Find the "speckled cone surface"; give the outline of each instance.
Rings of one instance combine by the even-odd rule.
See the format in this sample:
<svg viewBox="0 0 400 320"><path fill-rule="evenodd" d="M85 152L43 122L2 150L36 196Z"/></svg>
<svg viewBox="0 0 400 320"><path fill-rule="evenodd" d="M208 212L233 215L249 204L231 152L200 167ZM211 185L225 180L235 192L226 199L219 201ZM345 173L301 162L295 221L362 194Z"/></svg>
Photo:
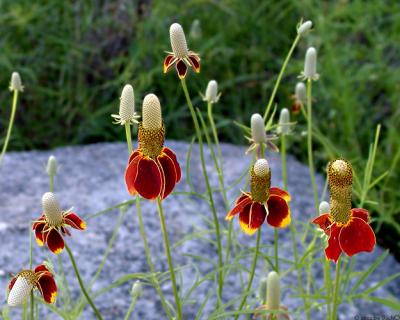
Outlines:
<svg viewBox="0 0 400 320"><path fill-rule="evenodd" d="M7 302L9 306L13 307L21 305L25 299L26 298L28 297L30 293L33 288L33 284L31 283L26 279L22 276L18 276L8 296Z"/></svg>
<svg viewBox="0 0 400 320"><path fill-rule="evenodd" d="M181 25L177 23L173 23L170 27L170 36L171 46L174 53L177 58L183 58L187 56L188 54L188 49L185 35L183 29Z"/></svg>
<svg viewBox="0 0 400 320"><path fill-rule="evenodd" d="M50 193L52 192L48 192L44 194L42 198L42 202L43 210L48 221L51 225L56 226L62 223L63 217L63 212L59 205L59 203L55 195L56 194Z"/></svg>
<svg viewBox="0 0 400 320"><path fill-rule="evenodd" d="M134 91L132 86L128 84L123 88L120 100L119 115L121 119L124 123L131 121L134 117L135 113L134 106Z"/></svg>
<svg viewBox="0 0 400 320"><path fill-rule="evenodd" d="M269 174L270 168L267 160L265 159L260 159L258 160L257 160L254 166L254 173L259 177L264 177L268 175Z"/></svg>
<svg viewBox="0 0 400 320"><path fill-rule="evenodd" d="M158 97L154 94L149 94L147 95L146 95L143 102L142 113L143 127L146 129L160 129L162 126L162 119L161 108L160 103Z"/></svg>

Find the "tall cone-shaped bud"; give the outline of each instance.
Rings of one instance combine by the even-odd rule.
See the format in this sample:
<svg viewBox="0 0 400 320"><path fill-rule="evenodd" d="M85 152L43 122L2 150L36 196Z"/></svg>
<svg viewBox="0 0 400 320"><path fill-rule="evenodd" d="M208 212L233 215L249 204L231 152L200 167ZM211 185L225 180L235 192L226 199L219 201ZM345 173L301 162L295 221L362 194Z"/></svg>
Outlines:
<svg viewBox="0 0 400 320"><path fill-rule="evenodd" d="M280 114L277 131L280 134L286 135L289 134L291 130L290 126L290 114L288 109L287 108L283 108L280 113Z"/></svg>
<svg viewBox="0 0 400 320"><path fill-rule="evenodd" d="M341 224L345 224L350 221L351 213L351 204L352 182L353 176L351 164L345 160L341 159L333 161L329 163L328 168L328 181L330 192L330 214L334 222Z"/></svg>
<svg viewBox="0 0 400 320"><path fill-rule="evenodd" d="M218 85L217 81L213 80L212 80L208 83L203 101L206 101L211 103L215 103L219 101L220 94L218 94Z"/></svg>
<svg viewBox="0 0 400 320"><path fill-rule="evenodd" d="M170 37L171 45L173 52L177 58L181 58L182 59L188 56L188 48L186 40L185 34L181 25L177 23L173 23L170 27Z"/></svg>
<svg viewBox="0 0 400 320"><path fill-rule="evenodd" d="M24 88L22 84L21 78L19 73L17 72L13 72L11 78L9 89L11 91L16 91L23 92Z"/></svg>
<svg viewBox="0 0 400 320"><path fill-rule="evenodd" d="M250 185L251 191L251 195L253 200L263 204L268 200L271 181L271 173L269 165L267 159L258 159L255 163L251 170L251 181Z"/></svg>
<svg viewBox="0 0 400 320"><path fill-rule="evenodd" d="M42 205L45 216L48 223L52 226L60 226L63 222L63 212L56 197L54 193L48 192L42 196Z"/></svg>
<svg viewBox="0 0 400 320"><path fill-rule="evenodd" d="M134 97L134 91L132 86L128 84L124 86L121 96L120 101L119 114L121 121L122 124L133 121L135 118Z"/></svg>
<svg viewBox="0 0 400 320"><path fill-rule="evenodd" d="M264 121L261 115L257 113L256 113L251 116L251 132L253 141L258 144L263 143L265 143L267 139L265 130L264 125Z"/></svg>
<svg viewBox="0 0 400 320"><path fill-rule="evenodd" d="M297 30L298 34L302 36L303 35L306 33L311 29L312 25L312 21L308 20L301 24Z"/></svg>
<svg viewBox="0 0 400 320"><path fill-rule="evenodd" d="M267 306L269 310L279 310L280 308L280 281L279 274L274 271L272 271L268 274L267 279Z"/></svg>
<svg viewBox="0 0 400 320"><path fill-rule="evenodd" d="M8 296L7 300L7 304L12 307L20 306L29 295L33 288L35 284L35 273L29 270L24 271L20 272Z"/></svg>
<svg viewBox="0 0 400 320"><path fill-rule="evenodd" d="M315 48L313 47L309 47L306 53L305 59L303 76L307 79L318 80L319 76L317 72L317 52Z"/></svg>
<svg viewBox="0 0 400 320"><path fill-rule="evenodd" d="M46 171L49 176L55 176L57 173L58 169L58 165L56 157L52 155L50 155L48 159L47 165L46 167Z"/></svg>
<svg viewBox="0 0 400 320"><path fill-rule="evenodd" d="M306 87L304 83L302 82L298 82L295 87L295 98L300 102L304 104L305 104L307 100L306 91Z"/></svg>
<svg viewBox="0 0 400 320"><path fill-rule="evenodd" d="M161 108L160 102L157 96L153 94L148 94L144 99L143 103L142 112L142 121L139 125L138 136L139 146L142 150L144 155L149 157L154 158L160 154L163 147L165 136L165 132L163 123L162 119Z"/></svg>

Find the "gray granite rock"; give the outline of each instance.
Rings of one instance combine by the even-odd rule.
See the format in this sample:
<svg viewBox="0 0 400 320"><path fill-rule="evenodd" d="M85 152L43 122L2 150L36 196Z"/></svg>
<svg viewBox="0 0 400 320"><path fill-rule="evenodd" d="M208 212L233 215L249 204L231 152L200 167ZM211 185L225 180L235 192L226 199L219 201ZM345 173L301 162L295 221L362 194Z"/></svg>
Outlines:
<svg viewBox="0 0 400 320"><path fill-rule="evenodd" d="M52 151L12 152L7 154L0 168L0 237L0 287L5 289L10 275L29 265L29 244L28 229L29 221L38 217L41 212L41 195L48 190L48 180L44 168L49 154L55 154L61 167L55 182L56 192L64 208L74 207L75 212L85 218L104 209L130 199L124 184L123 175L127 157L126 145L121 143L112 144L104 143L78 147L60 148ZM172 249L175 266L181 266L182 289L185 296L197 278L215 270L216 253L213 244L203 238L194 238L183 241L191 233L197 234L210 229L211 211L207 203L201 198L180 193L191 189L184 177L175 190L179 193L169 197L163 202L166 220L171 243L180 242ZM148 271L139 229L135 206L130 206L122 224L103 271L92 287L93 292L98 292L124 275ZM85 232L74 231L72 237L67 239L77 261L84 280L89 282L101 260L119 215L119 210L115 209L97 217L87 219L88 227ZM292 211L294 224L300 233L312 217L313 207L308 168L289 156L288 161L289 190L292 195ZM166 262L155 202L141 201L141 208L156 270L167 271L168 267ZM123 319L130 302L129 291L135 279L131 280L96 298L95 302L106 319ZM249 166L251 159L244 155L244 147L228 145L222 145L226 185L231 185ZM185 319L194 319L200 305L208 293L212 292L201 319L209 319L215 307L215 288L210 281L204 281L189 295L184 307ZM152 287L144 286L143 295L138 301L133 315L133 319L166 319L159 300ZM351 319L358 315L395 314L388 307L356 299L352 304L344 303L339 310L340 319ZM293 289L297 280L296 272L290 271L282 279L282 303L293 311L302 306L302 300ZM400 265L389 255L361 288L371 287L385 277L400 272ZM239 260L243 266L249 268L253 257L245 250L255 245L255 236L249 237L239 231L237 220L234 220L234 232L238 249L248 253ZM292 246L289 229L279 231L279 245L282 270L288 270L292 256ZM225 302L241 295L242 287L237 269L227 273L223 298ZM61 255L72 296L76 301L80 296L79 288L66 252ZM198 154L194 152L191 163L191 179L197 191L204 192L204 186ZM382 254L383 250L378 247L370 254L358 254L353 270L363 271ZM34 244L33 262L37 264L48 258L53 262L56 272L60 271L57 260L49 251ZM272 256L273 230L266 224L262 229L262 254ZM400 296L400 280L396 279L375 292L378 297ZM313 288L316 292L323 284L322 262L324 257L320 254L313 267ZM282 186L279 156L272 155L269 159L272 170L272 185ZM168 141L167 145L174 149L183 168L189 145L185 143ZM271 269L265 258L260 257L253 288L257 291L259 279ZM227 224L224 218L226 211L221 195L216 195L216 204L225 239ZM214 187L218 187L218 176L214 170L208 149L206 149L207 163L211 182ZM228 197L231 204L241 188L245 188L245 179L229 190ZM41 306L39 319L58 319L58 316ZM161 286L167 297L173 303L172 290L169 281L164 281ZM87 305L79 319L95 319L91 310ZM325 310L318 310L313 313L313 319L325 319ZM10 313L11 319L20 319L21 309L12 309ZM324 183L323 177L317 176L318 187L322 190ZM255 293L248 301L257 305ZM302 314L294 312L294 318L303 319ZM301 253L305 249L298 240L298 249ZM56 304L63 307L62 294ZM206 238L215 240L211 232ZM5 301L1 300L0 308L5 307ZM323 246L318 238L316 246ZM350 286L356 280L350 278ZM245 280L247 274L242 272Z"/></svg>

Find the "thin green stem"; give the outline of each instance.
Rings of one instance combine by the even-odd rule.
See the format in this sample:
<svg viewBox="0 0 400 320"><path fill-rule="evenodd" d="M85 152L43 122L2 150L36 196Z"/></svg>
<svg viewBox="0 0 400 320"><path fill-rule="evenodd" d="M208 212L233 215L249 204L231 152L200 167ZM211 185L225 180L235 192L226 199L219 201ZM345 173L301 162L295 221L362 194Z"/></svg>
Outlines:
<svg viewBox="0 0 400 320"><path fill-rule="evenodd" d="M19 91L15 90L13 92L13 97L11 113L7 131L5 140L3 146L0 156L0 165L7 149L11 134L15 116L17 106L18 96L18 92Z"/></svg>
<svg viewBox="0 0 400 320"><path fill-rule="evenodd" d="M135 296L133 297L126 314L124 318L124 320L129 320L131 315L134 310L136 303L138 299L138 298L139 297Z"/></svg>
<svg viewBox="0 0 400 320"><path fill-rule="evenodd" d="M261 232L261 228L259 228L257 232L257 236L255 250L253 261L250 273L250 275L246 290L246 293L243 298L239 307L238 311L242 311L242 310L246 303L247 299L247 297L251 288L254 277L255 271L257 264L258 255L260 246ZM237 320L239 316L239 315L240 314L236 315L235 320Z"/></svg>
<svg viewBox="0 0 400 320"><path fill-rule="evenodd" d="M275 270L278 274L279 272L279 249L278 251L279 234L277 228L274 228L274 254L275 266Z"/></svg>
<svg viewBox="0 0 400 320"><path fill-rule="evenodd" d="M286 57L282 66L279 74L276 81L271 95L265 111L263 116L264 120L264 122L267 118L270 110L273 104L277 91L286 68L295 48L296 48L297 45L300 39L300 35L297 35L294 41L293 42L291 47Z"/></svg>
<svg viewBox="0 0 400 320"><path fill-rule="evenodd" d="M287 135L283 134L281 136L281 159L282 173L282 177L283 181L284 189L286 192L288 190L287 171L286 151L286 136Z"/></svg>
<svg viewBox="0 0 400 320"><path fill-rule="evenodd" d="M332 320L336 320L337 318L338 299L340 288L340 263L341 261L340 256L336 264L335 281L335 286L332 304L332 311L331 318Z"/></svg>
<svg viewBox="0 0 400 320"><path fill-rule="evenodd" d="M82 292L86 298L92 309L97 319L101 320L103 319L100 313L94 304L86 290L84 284L82 280L74 258L72 253L68 245L66 244L65 243L65 248L68 254L75 273L80 286Z"/></svg>
<svg viewBox="0 0 400 320"><path fill-rule="evenodd" d="M171 256L169 240L163 213L162 205L160 197L158 197L157 200L157 206L164 239L164 241L165 249L167 257L171 280L176 304L177 314L177 319L179 320L183 320L183 316L182 311L180 300L176 283L175 273L173 265L172 256Z"/></svg>
<svg viewBox="0 0 400 320"><path fill-rule="evenodd" d="M34 317L35 303L33 290L31 290L30 297L30 320L34 320Z"/></svg>
<svg viewBox="0 0 400 320"><path fill-rule="evenodd" d="M206 169L203 146L203 140L201 131L200 127L195 110L192 103L186 84L185 79L181 79L181 83L194 124L198 142L199 148L199 152L201 165L207 190L207 194L209 198L210 205L212 212L215 226L217 249L219 274L219 279L218 294L220 299L222 297L223 285L223 275L222 268L223 270L222 248L220 230L219 221L215 206L212 192L211 187Z"/></svg>
<svg viewBox="0 0 400 320"><path fill-rule="evenodd" d="M125 123L125 127L126 139L128 147L129 156L130 156L133 150L132 144L131 131L130 125L129 123Z"/></svg>
<svg viewBox="0 0 400 320"><path fill-rule="evenodd" d="M332 291L331 284L331 277L329 260L325 259L324 262L324 273L325 287L327 296L329 296L330 295ZM327 301L327 319L330 319L331 315L331 305L329 301Z"/></svg>

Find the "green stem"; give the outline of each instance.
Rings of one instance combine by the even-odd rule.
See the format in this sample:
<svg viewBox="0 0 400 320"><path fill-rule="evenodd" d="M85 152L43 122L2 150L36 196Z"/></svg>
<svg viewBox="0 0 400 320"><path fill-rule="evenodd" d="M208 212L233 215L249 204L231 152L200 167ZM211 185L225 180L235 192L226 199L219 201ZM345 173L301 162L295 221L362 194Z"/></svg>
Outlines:
<svg viewBox="0 0 400 320"><path fill-rule="evenodd" d="M336 320L337 318L338 299L340 288L340 263L341 261L340 256L336 264L335 281L335 287L333 299L332 304L332 313L331 318L332 320Z"/></svg>
<svg viewBox="0 0 400 320"><path fill-rule="evenodd" d="M278 250L279 234L277 229L275 227L274 230L274 254L275 266L275 270L278 274L279 272L279 255Z"/></svg>
<svg viewBox="0 0 400 320"><path fill-rule="evenodd" d="M128 309L128 310L124 318L124 320L129 320L132 313L134 309L138 298L137 297L136 295L135 297L133 297Z"/></svg>
<svg viewBox="0 0 400 320"><path fill-rule="evenodd" d="M160 196L157 199L157 206L164 239L164 241L165 249L167 257L171 280L176 304L177 314L177 319L179 320L183 320L182 310L177 288L175 274L170 248L169 240L165 222Z"/></svg>
<svg viewBox="0 0 400 320"><path fill-rule="evenodd" d="M72 253L68 245L66 244L65 243L65 248L68 254L70 259L78 281L82 292L86 298L92 309L97 319L101 320L103 319L100 313L94 304L86 290L84 284L82 280L74 258Z"/></svg>
<svg viewBox="0 0 400 320"><path fill-rule="evenodd" d="M30 320L34 320L34 310L35 302L34 297L33 290L31 290L30 297Z"/></svg>
<svg viewBox="0 0 400 320"><path fill-rule="evenodd" d="M0 165L7 149L10 138L13 125L15 116L18 98L18 91L16 90L14 90L11 113L8 127L5 140L4 143L1 154L0 155Z"/></svg>
<svg viewBox="0 0 400 320"><path fill-rule="evenodd" d="M130 156L133 150L132 144L131 131L130 125L129 123L125 123L125 127L126 139L128 147L129 156Z"/></svg>
<svg viewBox="0 0 400 320"><path fill-rule="evenodd" d="M247 286L245 293L246 291L246 293L243 298L239 307L238 311L242 310L246 303L248 294L251 288L254 277L258 256L260 245L261 233L261 229L260 227L257 231L257 235L255 251L249 280ZM239 316L239 315L240 314L236 315L235 320L237 320Z"/></svg>
<svg viewBox="0 0 400 320"><path fill-rule="evenodd" d="M330 267L329 260L325 259L324 262L324 275L325 285L327 296L328 296L331 294L332 290L331 286L331 282ZM330 319L331 317L331 306L329 301L327 301L327 319Z"/></svg>
<svg viewBox="0 0 400 320"><path fill-rule="evenodd" d="M294 41L293 42L291 47L287 55L281 68L280 72L276 81L271 95L267 106L263 117L265 122L267 118L275 97L282 78L286 68L295 48L300 39L300 35L297 35Z"/></svg>
<svg viewBox="0 0 400 320"><path fill-rule="evenodd" d="M200 160L205 182L208 195L213 216L215 226L217 249L218 260L219 276L219 280L218 293L220 299L222 297L223 285L223 275L222 268L223 270L222 248L219 221L216 210L209 180L204 159L203 140L199 124L196 113L191 100L186 84L185 79L181 79L182 86L193 121L195 128L196 133L199 146L199 150Z"/></svg>

